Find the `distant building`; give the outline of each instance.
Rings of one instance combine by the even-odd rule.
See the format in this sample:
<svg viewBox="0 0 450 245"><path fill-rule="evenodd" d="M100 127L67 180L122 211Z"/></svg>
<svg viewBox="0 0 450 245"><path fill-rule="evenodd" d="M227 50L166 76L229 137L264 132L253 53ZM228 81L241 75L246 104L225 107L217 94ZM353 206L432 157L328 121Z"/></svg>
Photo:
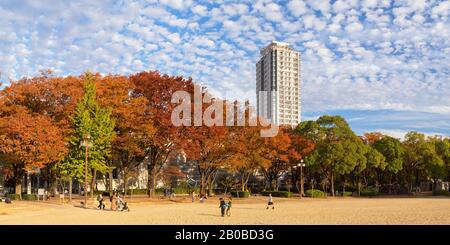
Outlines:
<svg viewBox="0 0 450 245"><path fill-rule="evenodd" d="M301 69L300 62L301 60L300 53L294 50L286 43L274 41L260 51L261 58L256 65L256 82L257 104L257 110L258 116L263 116L268 119L273 123L279 125L291 125L296 126L301 120Z"/></svg>

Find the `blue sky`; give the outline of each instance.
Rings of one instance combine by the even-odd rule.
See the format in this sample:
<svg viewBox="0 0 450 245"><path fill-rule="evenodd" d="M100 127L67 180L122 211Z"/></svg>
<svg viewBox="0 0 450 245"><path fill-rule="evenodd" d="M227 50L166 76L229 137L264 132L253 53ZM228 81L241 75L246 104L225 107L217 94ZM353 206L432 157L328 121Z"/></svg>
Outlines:
<svg viewBox="0 0 450 245"><path fill-rule="evenodd" d="M379 131L398 137L410 130L450 136L450 1L387 1L383 0L283 1L264 0L258 1L188 1L176 0L144 1L65 1L42 0L38 1L2 0L0 4L0 70L3 82L37 74L40 69L53 69L57 75L79 74L89 69L105 74L116 73L126 74L152 69L171 74L190 76L197 82L205 84L213 94L230 99L255 99L255 64L259 57L259 50L273 40L289 42L296 49L302 52L303 119L313 119L322 113L344 115L356 132Z"/></svg>

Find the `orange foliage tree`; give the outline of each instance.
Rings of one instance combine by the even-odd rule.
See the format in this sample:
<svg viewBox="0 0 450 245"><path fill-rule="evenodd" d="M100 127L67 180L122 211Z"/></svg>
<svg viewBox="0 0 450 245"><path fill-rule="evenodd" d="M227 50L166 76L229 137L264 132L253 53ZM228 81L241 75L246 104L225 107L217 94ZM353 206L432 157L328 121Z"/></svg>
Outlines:
<svg viewBox="0 0 450 245"><path fill-rule="evenodd" d="M11 170L12 176L16 187L15 190L16 194L21 194L21 178L25 171L30 171L33 167L37 167L41 168L50 163L56 163L63 158L67 151L64 142L62 130L53 124L49 117L41 115L28 113L25 111L21 111L15 114L0 118L0 154L3 161L5 161L7 168Z"/></svg>
<svg viewBox="0 0 450 245"><path fill-rule="evenodd" d="M144 96L147 100L146 108L152 121L155 130L153 136L148 143L146 150L146 158L148 177L147 191L149 197L153 197L155 193L157 178L164 165L168 160L170 156L174 154L180 140L184 128L174 126L171 121L171 114L173 109L176 105L171 103L171 99L174 92L181 91L193 92L193 84L191 79L185 79L181 77L162 75L156 72L142 72L131 76L130 78L135 87L134 94Z"/></svg>
<svg viewBox="0 0 450 245"><path fill-rule="evenodd" d="M115 119L115 128L116 136L112 145L112 153L113 157L110 161L109 176L109 191L112 192L112 172L113 168L112 161L114 159L121 171L124 185L124 191L126 195L129 179L139 171L139 167L147 155L147 149L152 146L155 129L153 125L152 115L149 107L147 98L136 92L135 87L128 77L110 75L105 77L97 79L97 92L99 103L103 106L112 108L112 115Z"/></svg>

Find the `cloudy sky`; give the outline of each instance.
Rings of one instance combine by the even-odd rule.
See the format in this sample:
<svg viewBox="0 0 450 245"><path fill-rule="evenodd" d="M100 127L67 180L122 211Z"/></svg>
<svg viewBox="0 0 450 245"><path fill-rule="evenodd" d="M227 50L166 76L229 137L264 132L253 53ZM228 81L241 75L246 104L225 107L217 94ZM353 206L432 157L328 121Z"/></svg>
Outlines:
<svg viewBox="0 0 450 245"><path fill-rule="evenodd" d="M37 1L1 0L0 5L0 70L3 83L23 77L35 75L42 69L53 69L57 75L79 74L87 70L108 73L128 74L144 70L158 70L165 73L192 77L195 81L207 85L210 91L221 97L255 100L255 64L259 57L259 50L273 40L288 42L296 49L302 52L303 119L313 119L324 113L344 115L358 134L367 131L380 131L399 137L411 129L431 134L450 135L450 1L419 0L401 1L376 0L286 1L263 0L259 1L204 1L176 0L144 1L64 1L42 0Z"/></svg>

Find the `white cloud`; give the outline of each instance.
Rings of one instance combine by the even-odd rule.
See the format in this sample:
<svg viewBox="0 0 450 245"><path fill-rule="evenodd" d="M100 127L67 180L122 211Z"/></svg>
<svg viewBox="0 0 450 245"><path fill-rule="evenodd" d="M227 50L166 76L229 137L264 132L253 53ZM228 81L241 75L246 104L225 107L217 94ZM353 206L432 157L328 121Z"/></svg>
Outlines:
<svg viewBox="0 0 450 245"><path fill-rule="evenodd" d="M191 8L192 12L199 15L203 16L207 14L208 10L207 7L206 7L202 5L195 5L195 6Z"/></svg>
<svg viewBox="0 0 450 245"><path fill-rule="evenodd" d="M450 30L448 1L405 1L365 0L310 1L294 0L282 2L269 0L249 1L218 1L214 2L170 0L122 2L119 7L103 1L79 1L66 4L55 2L44 4L6 0L0 2L0 69L3 81L8 77L16 78L35 75L39 69L53 68L58 74L79 74L88 69L104 73L128 73L148 69L157 69L162 72L193 77L194 81L202 81L213 91L235 98L255 100L254 91L255 82L254 66L259 57L259 50L273 40L291 42L292 48L302 51L303 110L308 111L331 109L352 109L427 111L449 115L450 99L448 95L450 88L448 65L450 61ZM434 124L448 131L450 126Z"/></svg>
<svg viewBox="0 0 450 245"><path fill-rule="evenodd" d="M306 5L304 1L300 0L292 0L286 5L293 16L298 17L309 12L309 10Z"/></svg>
<svg viewBox="0 0 450 245"><path fill-rule="evenodd" d="M359 32L363 30L363 26L358 22L353 22L351 23L345 27L346 31L350 33L355 33Z"/></svg>
<svg viewBox="0 0 450 245"><path fill-rule="evenodd" d="M188 7L192 4L192 1L190 0L160 0L161 5L162 4L170 7L177 10L182 10Z"/></svg>

